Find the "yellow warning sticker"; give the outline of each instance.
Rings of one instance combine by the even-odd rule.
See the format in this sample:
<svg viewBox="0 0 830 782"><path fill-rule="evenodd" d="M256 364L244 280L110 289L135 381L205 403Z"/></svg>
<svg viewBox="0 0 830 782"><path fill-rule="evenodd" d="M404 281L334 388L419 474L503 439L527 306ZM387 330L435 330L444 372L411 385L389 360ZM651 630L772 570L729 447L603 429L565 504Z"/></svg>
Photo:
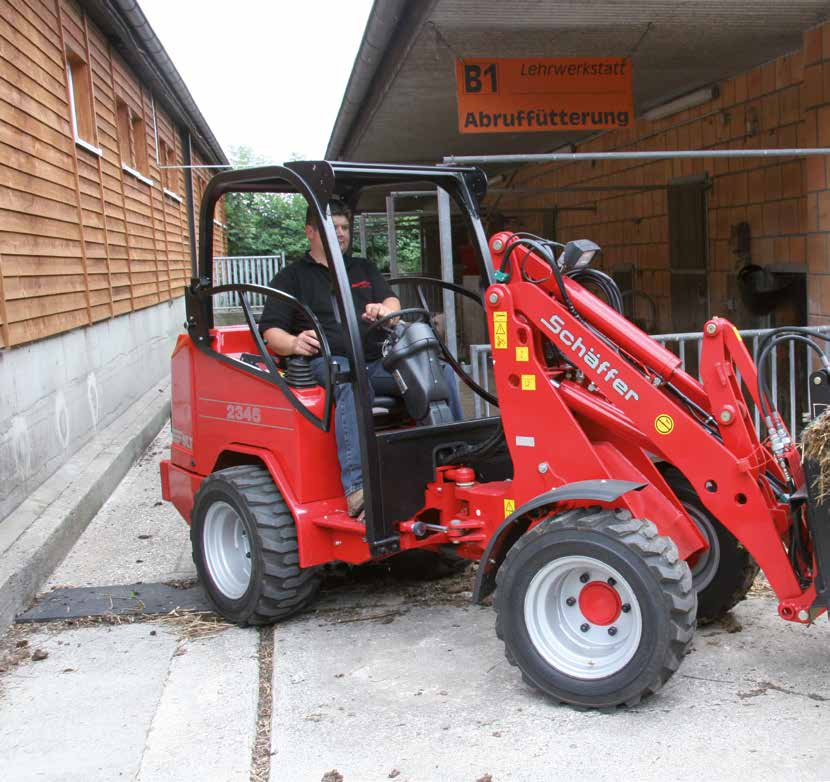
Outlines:
<svg viewBox="0 0 830 782"><path fill-rule="evenodd" d="M529 362L529 348L517 346L515 350L515 360L518 362Z"/></svg>
<svg viewBox="0 0 830 782"><path fill-rule="evenodd" d="M674 430L674 422L672 417L667 414L661 414L656 417L654 424L655 430L662 435L668 435Z"/></svg>
<svg viewBox="0 0 830 782"><path fill-rule="evenodd" d="M521 389L524 391L536 391L536 376L533 374L522 374L521 377Z"/></svg>
<svg viewBox="0 0 830 782"><path fill-rule="evenodd" d="M742 342L744 340L743 339L740 333L737 328L738 327L733 326L733 330L737 339Z"/></svg>
<svg viewBox="0 0 830 782"><path fill-rule="evenodd" d="M494 349L508 349L507 324L507 313L504 311L497 311L493 313L494 331Z"/></svg>
<svg viewBox="0 0 830 782"><path fill-rule="evenodd" d="M512 514L515 510L515 499L504 499L504 516L505 518Z"/></svg>

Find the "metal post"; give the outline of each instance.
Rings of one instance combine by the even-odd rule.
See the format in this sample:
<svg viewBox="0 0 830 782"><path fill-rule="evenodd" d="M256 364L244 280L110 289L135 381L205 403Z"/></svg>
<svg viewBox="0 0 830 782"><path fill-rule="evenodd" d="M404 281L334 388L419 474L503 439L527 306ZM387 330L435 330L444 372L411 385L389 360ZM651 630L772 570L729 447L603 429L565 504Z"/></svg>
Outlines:
<svg viewBox="0 0 830 782"><path fill-rule="evenodd" d="M397 257L397 246L395 220L395 210L394 197L389 194L386 198L387 230L388 234L389 268L390 274L394 277L398 276Z"/></svg>
<svg viewBox="0 0 830 782"><path fill-rule="evenodd" d="M441 266L441 278L447 282L454 282L450 198L448 192L438 187L437 195ZM442 294L445 320L446 344L451 354L457 358L457 343L455 298L453 292L444 290Z"/></svg>
<svg viewBox="0 0 830 782"><path fill-rule="evenodd" d="M559 162L571 162L591 160L658 160L716 158L779 157L830 156L830 148L789 148L773 149L686 150L663 151L621 152L563 153L517 154L464 156L460 155L445 156L442 161L446 165L496 164L517 164Z"/></svg>
<svg viewBox="0 0 830 782"><path fill-rule="evenodd" d="M366 215L362 212L358 217L359 238L360 246L360 252L363 257L366 257L367 249L366 222Z"/></svg>

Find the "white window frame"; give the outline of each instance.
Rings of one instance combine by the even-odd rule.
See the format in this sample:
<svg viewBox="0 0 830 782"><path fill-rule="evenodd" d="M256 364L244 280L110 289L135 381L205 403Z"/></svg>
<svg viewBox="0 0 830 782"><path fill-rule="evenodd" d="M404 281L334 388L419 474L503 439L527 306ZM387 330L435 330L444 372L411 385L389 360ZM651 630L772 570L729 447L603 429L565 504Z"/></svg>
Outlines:
<svg viewBox="0 0 830 782"><path fill-rule="evenodd" d="M71 123L75 144L92 153L100 157L103 157L103 150L80 136L78 130L76 108L75 104L74 83L70 60L65 55L65 62L68 88L68 92Z"/></svg>

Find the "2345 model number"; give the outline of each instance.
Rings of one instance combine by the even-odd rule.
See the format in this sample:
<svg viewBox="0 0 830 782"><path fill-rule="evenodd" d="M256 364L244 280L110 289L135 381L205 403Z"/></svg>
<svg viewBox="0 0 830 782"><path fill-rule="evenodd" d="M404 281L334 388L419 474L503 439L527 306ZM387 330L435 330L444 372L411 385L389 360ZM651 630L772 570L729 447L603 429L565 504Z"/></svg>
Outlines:
<svg viewBox="0 0 830 782"><path fill-rule="evenodd" d="M226 415L226 420L254 423L261 423L262 417L260 408L255 406L232 404L227 404Z"/></svg>

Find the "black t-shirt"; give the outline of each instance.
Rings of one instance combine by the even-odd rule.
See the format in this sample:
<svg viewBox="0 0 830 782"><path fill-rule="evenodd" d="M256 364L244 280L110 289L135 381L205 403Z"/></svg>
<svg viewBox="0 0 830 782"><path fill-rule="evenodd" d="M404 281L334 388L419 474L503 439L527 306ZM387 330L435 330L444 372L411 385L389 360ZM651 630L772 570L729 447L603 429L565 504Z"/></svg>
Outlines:
<svg viewBox="0 0 830 782"><path fill-rule="evenodd" d="M274 277L268 286L288 293L310 308L318 320L327 338L332 355L348 356L344 328L334 317L331 279L328 267L318 264L308 255L288 265ZM376 330L367 342L366 334L371 324L360 319L368 303L381 302L395 294L374 264L365 258L346 256L345 263L366 359L373 360L380 358L380 346L385 339L383 329ZM267 300L259 322L260 333L275 326L294 335L312 327L305 315L297 308L288 302L271 296Z"/></svg>

